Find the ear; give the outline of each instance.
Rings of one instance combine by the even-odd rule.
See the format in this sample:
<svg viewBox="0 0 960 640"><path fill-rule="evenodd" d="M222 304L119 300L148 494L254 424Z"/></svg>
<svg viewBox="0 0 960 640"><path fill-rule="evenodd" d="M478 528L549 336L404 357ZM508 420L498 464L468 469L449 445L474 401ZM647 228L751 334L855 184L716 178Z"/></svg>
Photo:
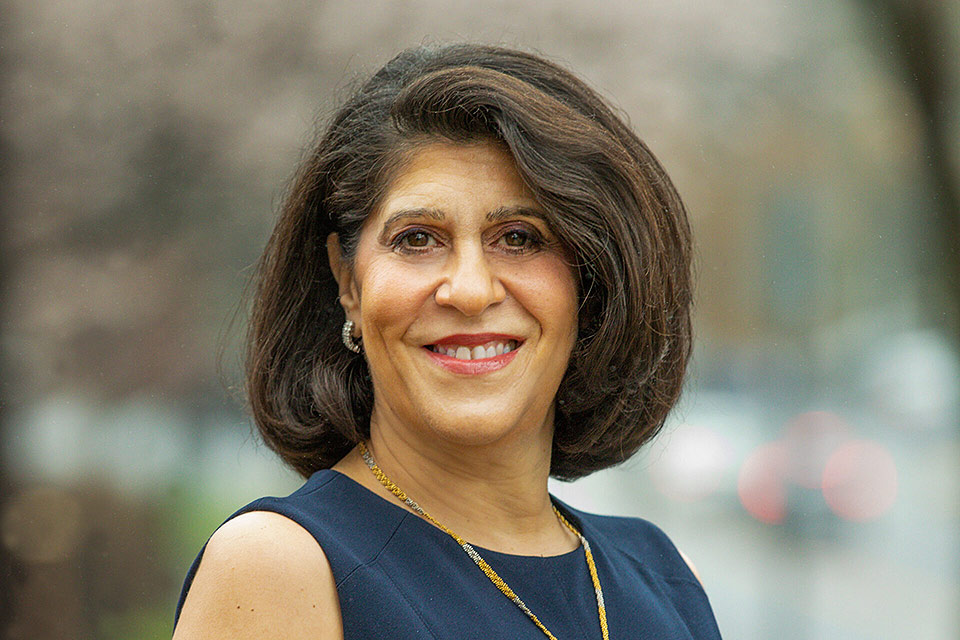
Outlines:
<svg viewBox="0 0 960 640"><path fill-rule="evenodd" d="M350 265L343 259L338 234L332 233L327 236L327 253L331 271L338 285L340 305L344 308L347 319L353 320L356 325L360 327L360 304L359 291L355 283Z"/></svg>

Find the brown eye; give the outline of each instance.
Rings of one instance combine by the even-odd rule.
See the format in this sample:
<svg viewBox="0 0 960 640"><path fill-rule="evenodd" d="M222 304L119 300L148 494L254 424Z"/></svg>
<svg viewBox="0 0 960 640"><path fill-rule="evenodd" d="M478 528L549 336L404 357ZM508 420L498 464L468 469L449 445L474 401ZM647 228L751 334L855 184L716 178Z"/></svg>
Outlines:
<svg viewBox="0 0 960 640"><path fill-rule="evenodd" d="M402 253L415 253L425 251L432 249L438 245L437 239L428 231L420 229L410 229L399 234L391 243L394 249Z"/></svg>
<svg viewBox="0 0 960 640"><path fill-rule="evenodd" d="M426 247L430 240L429 235L422 231L413 231L404 237L405 244L410 247Z"/></svg>
<svg viewBox="0 0 960 640"><path fill-rule="evenodd" d="M502 248L514 253L525 253L532 250L537 250L542 244L542 237L535 231L522 228L515 228L504 231L500 236L498 240Z"/></svg>
<svg viewBox="0 0 960 640"><path fill-rule="evenodd" d="M503 239L508 246L515 247L523 247L529 240L528 234L521 231L513 230L504 234Z"/></svg>

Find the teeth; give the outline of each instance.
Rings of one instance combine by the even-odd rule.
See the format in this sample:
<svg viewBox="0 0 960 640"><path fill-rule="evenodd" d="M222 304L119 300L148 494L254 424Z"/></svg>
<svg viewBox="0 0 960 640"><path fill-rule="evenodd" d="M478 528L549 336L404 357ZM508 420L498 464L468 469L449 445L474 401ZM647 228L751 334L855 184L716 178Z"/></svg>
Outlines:
<svg viewBox="0 0 960 640"><path fill-rule="evenodd" d="M512 340L506 342L488 343L486 346L482 345L478 345L472 348L464 346L453 346L447 347L435 345L432 348L435 352L462 360L471 360L491 358L507 353L517 348L516 341Z"/></svg>

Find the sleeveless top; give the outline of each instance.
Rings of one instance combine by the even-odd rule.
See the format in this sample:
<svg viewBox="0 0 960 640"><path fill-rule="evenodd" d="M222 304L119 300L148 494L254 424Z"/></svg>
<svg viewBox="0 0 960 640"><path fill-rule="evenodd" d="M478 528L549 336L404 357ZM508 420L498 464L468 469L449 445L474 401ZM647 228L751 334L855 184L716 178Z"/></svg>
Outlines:
<svg viewBox="0 0 960 640"><path fill-rule="evenodd" d="M367 638L484 639L499 638L541 640L545 637L532 621L497 589L452 538L423 519L390 502L335 470L318 470L299 490L284 498L269 497L256 500L230 516L252 511L272 511L291 518L316 538L330 562L339 597L345 640ZM590 542L603 592L610 640L713 640L721 637L705 592L669 539L659 528L642 519L591 515L572 508L553 498L556 505ZM582 548L551 557L519 556L476 548L483 557L559 640L602 638L595 596ZM176 613L177 620L202 556L202 549L186 576Z"/></svg>

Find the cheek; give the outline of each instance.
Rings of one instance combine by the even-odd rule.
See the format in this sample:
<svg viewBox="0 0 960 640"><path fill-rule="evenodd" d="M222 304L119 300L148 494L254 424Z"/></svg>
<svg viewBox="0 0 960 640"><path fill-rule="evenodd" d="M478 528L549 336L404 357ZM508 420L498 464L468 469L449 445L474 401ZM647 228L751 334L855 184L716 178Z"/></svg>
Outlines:
<svg viewBox="0 0 960 640"><path fill-rule="evenodd" d="M578 305L577 289L572 269L558 256L551 255L526 264L520 272L522 283L521 287L524 305L540 322L543 328L562 335L569 334L571 345L576 336Z"/></svg>
<svg viewBox="0 0 960 640"><path fill-rule="evenodd" d="M422 307L424 300L428 298L432 290L429 282L422 270L396 263L388 264L384 261L371 260L361 275L360 299L361 303L361 316L364 322L364 330L382 333L402 333L416 316L416 311Z"/></svg>

